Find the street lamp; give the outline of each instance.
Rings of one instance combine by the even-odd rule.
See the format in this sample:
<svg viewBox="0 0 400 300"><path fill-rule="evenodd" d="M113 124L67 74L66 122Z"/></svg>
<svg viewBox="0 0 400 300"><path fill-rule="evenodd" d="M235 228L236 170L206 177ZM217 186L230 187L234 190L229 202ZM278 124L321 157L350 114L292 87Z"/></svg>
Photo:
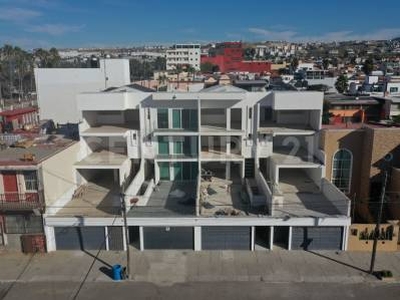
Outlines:
<svg viewBox="0 0 400 300"><path fill-rule="evenodd" d="M372 253L369 274L373 274L374 270L374 266L375 262L377 245L380 231L380 226L383 208L383 205L385 197L386 188L388 176L389 163L393 160L393 155L390 153L384 157L383 174L384 175L381 192L380 199L380 206L375 229L374 234L374 239Z"/></svg>

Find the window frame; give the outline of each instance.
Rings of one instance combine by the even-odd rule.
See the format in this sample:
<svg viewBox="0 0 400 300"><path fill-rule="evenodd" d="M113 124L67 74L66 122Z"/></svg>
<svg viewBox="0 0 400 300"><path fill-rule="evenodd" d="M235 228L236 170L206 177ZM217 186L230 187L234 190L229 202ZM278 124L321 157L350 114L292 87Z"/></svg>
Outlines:
<svg viewBox="0 0 400 300"><path fill-rule="evenodd" d="M353 159L353 155L351 151L349 149L345 148L340 148L335 151L335 152L332 158L331 177L331 183L332 183L340 190L344 193L346 194L350 193L351 189L352 177ZM335 162L336 160L343 161L344 159L340 157L336 159L336 156L342 151L343 151L347 152L350 156L349 162L349 166L348 168L338 167L335 166ZM348 176L349 177L345 178L343 176L339 177L337 173L343 174L343 173L346 169L348 172ZM338 185L335 183L339 181L341 183L345 180L346 180L347 178L348 182L346 186Z"/></svg>
<svg viewBox="0 0 400 300"><path fill-rule="evenodd" d="M24 178L24 184L26 193L27 192L37 192L39 187L38 184L38 179L37 172L35 171L23 171L22 174ZM28 181L27 178L28 174L27 173L35 174L34 175L34 179L28 177Z"/></svg>

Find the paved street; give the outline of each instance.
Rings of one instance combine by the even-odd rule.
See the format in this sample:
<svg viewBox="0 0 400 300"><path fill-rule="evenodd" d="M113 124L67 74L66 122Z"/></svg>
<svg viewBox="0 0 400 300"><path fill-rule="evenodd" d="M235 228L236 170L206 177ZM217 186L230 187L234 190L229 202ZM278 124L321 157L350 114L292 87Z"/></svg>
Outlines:
<svg viewBox="0 0 400 300"><path fill-rule="evenodd" d="M83 299L168 299L174 300L181 299L241 299L302 299L306 300L321 299L327 300L348 299L374 300L378 299L391 300L399 300L400 284L373 284L369 283L357 284L315 283L276 283L254 282L212 282L175 284L171 286L160 286L150 283L127 282L121 283L101 283L97 282L86 283L77 295L79 284L68 282L37 282L35 283L18 283L5 295L0 291L0 299L13 300L27 299L31 300L62 299ZM2 284L0 288L4 292L6 285Z"/></svg>
<svg viewBox="0 0 400 300"><path fill-rule="evenodd" d="M22 299L29 295L29 299L75 299L111 299L135 295L134 299L223 299L228 297L234 299L253 299L271 297L282 299L338 299L339 296L346 299L399 299L400 291L400 252L392 253L377 253L376 269L391 269L394 275L394 283L384 283L367 273L370 257L369 253L324 251L315 253L302 251L257 251L253 252L243 251L161 251L131 252L131 281L113 282L110 276L110 267L117 263L125 265L125 252L102 252L96 257L97 252L59 251L46 254L26 255L18 253L0 252L0 299Z"/></svg>

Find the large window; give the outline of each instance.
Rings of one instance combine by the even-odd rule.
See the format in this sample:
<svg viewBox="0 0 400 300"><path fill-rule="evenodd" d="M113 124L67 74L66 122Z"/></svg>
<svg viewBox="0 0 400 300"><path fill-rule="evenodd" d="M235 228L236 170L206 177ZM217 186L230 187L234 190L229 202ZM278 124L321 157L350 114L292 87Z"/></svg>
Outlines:
<svg viewBox="0 0 400 300"><path fill-rule="evenodd" d="M339 149L335 154L333 158L332 175L332 183L336 185L339 189L345 193L349 193L350 191L351 176L352 164L352 153L345 149Z"/></svg>
<svg viewBox="0 0 400 300"><path fill-rule="evenodd" d="M38 185L37 180L36 171L26 171L22 174L24 175L25 186L25 190L28 191L37 191L38 189Z"/></svg>
<svg viewBox="0 0 400 300"><path fill-rule="evenodd" d="M6 233L11 234L18 234L35 233L39 233L43 232L42 220L41 216L29 215L5 215L5 229Z"/></svg>
<svg viewBox="0 0 400 300"><path fill-rule="evenodd" d="M158 128L168 128L168 109L158 109L157 114L157 118Z"/></svg>

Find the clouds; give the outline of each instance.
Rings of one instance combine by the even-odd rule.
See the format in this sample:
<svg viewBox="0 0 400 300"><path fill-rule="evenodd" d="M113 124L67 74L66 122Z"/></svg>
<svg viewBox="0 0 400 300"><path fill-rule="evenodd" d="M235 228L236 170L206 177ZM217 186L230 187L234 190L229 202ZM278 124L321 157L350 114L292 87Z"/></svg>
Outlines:
<svg viewBox="0 0 400 300"><path fill-rule="evenodd" d="M271 27L267 29L252 27L247 30L257 38L261 38L265 40L281 40L298 42L307 41L320 41L324 42L335 41L363 40L381 40L390 39L396 37L400 35L400 28L386 28L374 30L369 32L365 34L357 33L353 31L349 30L330 32L325 33L320 35L309 35L311 36L304 35L294 30L283 30L279 28Z"/></svg>
<svg viewBox="0 0 400 300"><path fill-rule="evenodd" d="M6 42L15 44L26 47L36 45L33 47L42 47L51 43L46 41L49 37L66 35L67 34L81 31L86 26L81 24L66 24L49 22L54 15L49 8L54 7L54 3L47 0L40 0L36 3L35 1L29 1L37 4L31 6L27 0L16 0L14 4L9 1L0 0L0 13L0 29L4 26L12 26L13 36L11 37L0 36L0 44ZM26 36L26 32L35 34L36 35Z"/></svg>
<svg viewBox="0 0 400 300"><path fill-rule="evenodd" d="M59 36L67 33L74 32L78 32L82 30L85 26L86 25L75 25L55 24L43 24L39 25L33 25L25 29L26 31L30 32L43 33L55 36Z"/></svg>
<svg viewBox="0 0 400 300"><path fill-rule="evenodd" d="M38 11L29 9L24 9L16 7L3 7L5 8L1 8L0 19L0 21L10 21L16 23L23 23L39 17L43 14L42 13Z"/></svg>

